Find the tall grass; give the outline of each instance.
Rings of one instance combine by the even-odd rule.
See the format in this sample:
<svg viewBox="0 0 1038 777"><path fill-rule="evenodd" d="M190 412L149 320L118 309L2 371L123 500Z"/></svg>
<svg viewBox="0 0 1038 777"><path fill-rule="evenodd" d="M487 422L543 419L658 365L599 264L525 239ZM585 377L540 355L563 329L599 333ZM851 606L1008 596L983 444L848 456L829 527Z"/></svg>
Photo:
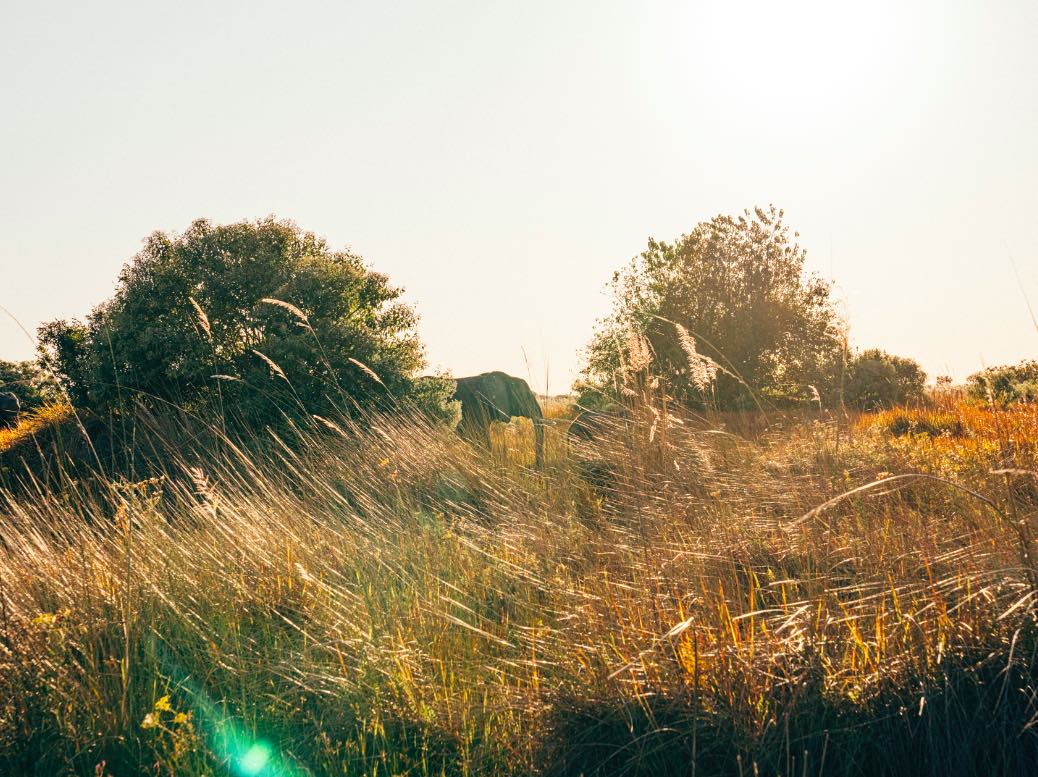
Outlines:
<svg viewBox="0 0 1038 777"><path fill-rule="evenodd" d="M29 442L35 434L65 421L71 415L71 409L66 403L55 403L38 409L24 415L18 425L12 428L0 428L0 451L4 451L10 448Z"/></svg>
<svg viewBox="0 0 1038 777"><path fill-rule="evenodd" d="M648 398L601 441L570 445L560 417L548 431L546 471L532 470L532 429L499 429L489 455L416 418L334 419L250 446L191 444L192 431L171 418L148 427L161 465L135 479L103 478L91 489L75 478L4 498L0 513L0 772L8 774L331 774L364 775L601 774L950 775L1027 774L1037 765L1033 559L1020 546L1038 501L1008 490L978 462L976 482L907 449L880 424L857 424L849 438L821 417L760 431L751 441ZM931 472L950 480L886 480L909 470ZM1036 469L1032 453L1016 451L1015 469Z"/></svg>

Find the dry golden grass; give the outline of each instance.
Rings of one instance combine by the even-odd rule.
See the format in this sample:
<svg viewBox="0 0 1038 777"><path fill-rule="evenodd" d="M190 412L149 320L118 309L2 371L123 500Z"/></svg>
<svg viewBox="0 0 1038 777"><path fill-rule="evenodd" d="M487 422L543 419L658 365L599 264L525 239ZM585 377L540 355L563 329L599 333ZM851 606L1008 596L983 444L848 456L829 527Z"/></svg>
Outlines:
<svg viewBox="0 0 1038 777"><path fill-rule="evenodd" d="M291 447L193 449L170 429L163 471L152 480L114 480L92 497L72 482L62 491L7 501L0 517L0 772L214 774L756 774L1018 774L1035 764L1034 557L1024 552L1037 505L986 474L978 480L888 480L888 473L926 472L925 439L889 436L884 415L862 419L851 429L815 420L747 440L662 411L649 400L610 438L580 448L566 443L563 423L548 428L546 473L532 471L532 431L525 423L495 429L491 455L415 419L379 419L306 433ZM998 448L1000 421L960 408L976 437ZM990 469L980 442L966 453L981 475ZM1034 469L1033 451L1017 449L1015 464Z"/></svg>
<svg viewBox="0 0 1038 777"><path fill-rule="evenodd" d="M66 403L56 403L41 408L33 412L24 414L17 426L10 429L0 429L0 453L32 439L34 435L50 427L64 423L70 417L72 410Z"/></svg>
<svg viewBox="0 0 1038 777"><path fill-rule="evenodd" d="M898 408L861 417L857 423L859 429L884 431L891 439L891 448L898 451L907 464L916 464L944 474L980 478L992 470L1013 469L1034 469L1038 450L1038 404L1020 403L1004 407L983 405L954 395L946 395L922 408Z"/></svg>

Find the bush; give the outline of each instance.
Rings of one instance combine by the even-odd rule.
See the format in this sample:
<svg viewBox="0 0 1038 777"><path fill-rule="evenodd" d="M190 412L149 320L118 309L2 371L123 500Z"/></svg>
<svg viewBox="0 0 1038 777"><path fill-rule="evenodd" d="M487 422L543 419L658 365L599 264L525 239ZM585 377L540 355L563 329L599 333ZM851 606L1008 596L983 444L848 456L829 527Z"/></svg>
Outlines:
<svg viewBox="0 0 1038 777"><path fill-rule="evenodd" d="M425 366L423 348L415 331L417 315L398 299L401 291L349 251L331 251L324 240L288 222L269 219L218 226L199 219L181 236L155 232L121 273L115 297L95 308L85 323L58 321L43 326L39 334L46 363L60 378L74 403L105 414L139 401L153 407L170 401L190 410L204 405L240 421L267 423L287 415L322 414L415 404L435 416L449 419L452 382L444 377L418 379L416 373Z"/></svg>
<svg viewBox="0 0 1038 777"><path fill-rule="evenodd" d="M12 362L0 360L0 392L11 392L17 396L23 411L29 411L37 409L56 400L60 392L55 382L41 367L37 361L26 361Z"/></svg>
<svg viewBox="0 0 1038 777"><path fill-rule="evenodd" d="M1006 405L1016 402L1033 402L1038 400L1038 361L1028 360L1015 365L991 367L969 376L967 380L967 391L970 396L985 402L992 400L1000 404Z"/></svg>
<svg viewBox="0 0 1038 777"><path fill-rule="evenodd" d="M865 410L885 408L923 399L926 379L926 374L917 362L909 358L895 356L878 349L869 349L858 354L849 362L843 400L849 405Z"/></svg>

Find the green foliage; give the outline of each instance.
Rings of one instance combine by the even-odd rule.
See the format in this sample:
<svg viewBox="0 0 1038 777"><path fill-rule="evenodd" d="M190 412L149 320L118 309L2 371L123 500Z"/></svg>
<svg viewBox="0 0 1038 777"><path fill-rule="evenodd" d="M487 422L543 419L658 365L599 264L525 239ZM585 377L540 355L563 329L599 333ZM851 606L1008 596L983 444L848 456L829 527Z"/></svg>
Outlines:
<svg viewBox="0 0 1038 777"><path fill-rule="evenodd" d="M614 310L601 323L588 350L581 395L582 402L597 390L616 396L629 360L624 350L632 335L646 337L655 362L677 400L693 405L708 402L722 408L739 408L754 404L750 389L774 400L808 396L812 385L824 396L831 395L838 381L842 349L842 331L830 298L830 285L817 277L804 277L805 254L783 223L783 212L772 207L735 216L719 215L671 243L650 239L646 251L613 276ZM699 353L720 367L707 389L693 362L688 339L681 336L675 324L685 327Z"/></svg>
<svg viewBox="0 0 1038 777"><path fill-rule="evenodd" d="M923 399L926 380L926 374L917 362L909 358L892 355L879 349L868 349L858 354L849 362L843 400L849 405L864 410L886 408Z"/></svg>
<svg viewBox="0 0 1038 777"><path fill-rule="evenodd" d="M1016 402L1031 402L1038 401L1038 361L1027 360L1015 365L991 367L970 376L967 380L967 388L969 395L982 401L993 400L1000 404L1006 405Z"/></svg>
<svg viewBox="0 0 1038 777"><path fill-rule="evenodd" d="M199 219L183 235L151 234L141 251L122 270L115 296L93 310L86 323L57 321L40 328L40 341L46 363L60 378L75 403L104 413L138 400L150 404L173 402L189 408L211 404L234 418L265 423L284 414L351 412L358 408L387 408L410 402L443 419L450 416L451 381L446 376L419 380L415 374L425 366L423 349L416 334L416 313L399 300L400 291L351 252L330 250L324 240L288 222L271 219L218 226Z"/></svg>
<svg viewBox="0 0 1038 777"><path fill-rule="evenodd" d="M0 360L0 392L11 392L18 397L23 411L33 410L55 400L58 394L58 388L54 381L37 361L26 361L12 362Z"/></svg>
<svg viewBox="0 0 1038 777"><path fill-rule="evenodd" d="M604 385L600 380L590 379L586 375L585 378L577 381L573 386L573 390L576 397L576 404L580 409L603 412L609 412L617 410L620 406L614 393L609 385Z"/></svg>

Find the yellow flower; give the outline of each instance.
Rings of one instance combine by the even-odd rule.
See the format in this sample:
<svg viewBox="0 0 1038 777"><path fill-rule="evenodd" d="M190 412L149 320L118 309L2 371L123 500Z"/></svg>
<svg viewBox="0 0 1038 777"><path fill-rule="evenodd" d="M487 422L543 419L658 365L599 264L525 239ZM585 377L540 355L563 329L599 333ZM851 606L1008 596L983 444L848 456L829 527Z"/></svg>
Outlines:
<svg viewBox="0 0 1038 777"><path fill-rule="evenodd" d="M173 719L173 724L184 724L189 722L191 718L191 713L178 712Z"/></svg>
<svg viewBox="0 0 1038 777"><path fill-rule="evenodd" d="M169 700L169 695L164 695L156 701L154 705L154 711L172 711L172 709Z"/></svg>
<svg viewBox="0 0 1038 777"><path fill-rule="evenodd" d="M141 727L145 729L153 728L159 726L159 717L157 713L151 712L146 715L141 723Z"/></svg>

